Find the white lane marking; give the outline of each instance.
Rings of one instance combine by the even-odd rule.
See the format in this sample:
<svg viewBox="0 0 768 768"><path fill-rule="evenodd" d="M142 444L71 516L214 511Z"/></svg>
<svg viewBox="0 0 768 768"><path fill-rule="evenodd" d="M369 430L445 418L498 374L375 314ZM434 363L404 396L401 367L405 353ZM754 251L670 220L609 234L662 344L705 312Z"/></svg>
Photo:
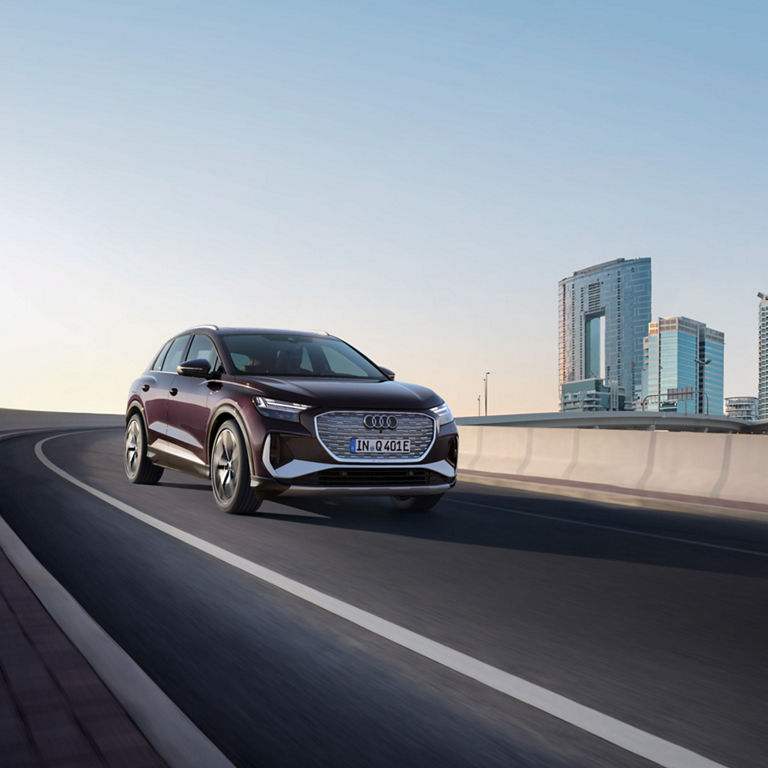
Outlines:
<svg viewBox="0 0 768 768"><path fill-rule="evenodd" d="M768 557L768 552L746 549L711 543L685 538L675 537L616 526L612 526L543 513L537 513L520 510L513 508L468 501L450 497L443 500L455 503L502 511L525 516L550 520L623 533L630 535L641 536L666 540L676 542L758 556Z"/></svg>
<svg viewBox="0 0 768 768"><path fill-rule="evenodd" d="M128 515L178 540L252 576L452 670L577 727L625 750L668 768L726 768L720 764L677 745L518 677L310 587L155 518L79 480L50 461L43 452L43 444L63 434L40 440L35 446L35 454L46 467L69 482Z"/></svg>

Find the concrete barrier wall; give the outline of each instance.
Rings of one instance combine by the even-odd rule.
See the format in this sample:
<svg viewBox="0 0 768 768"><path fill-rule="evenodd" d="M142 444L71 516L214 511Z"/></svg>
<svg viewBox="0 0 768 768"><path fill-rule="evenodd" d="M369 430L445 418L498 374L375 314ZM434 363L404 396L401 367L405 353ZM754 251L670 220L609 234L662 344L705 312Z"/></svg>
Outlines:
<svg viewBox="0 0 768 768"><path fill-rule="evenodd" d="M465 470L514 476L532 480L539 478L567 482L601 484L631 491L669 493L731 501L768 504L768 435L715 434L682 432L460 426L460 450L459 471Z"/></svg>

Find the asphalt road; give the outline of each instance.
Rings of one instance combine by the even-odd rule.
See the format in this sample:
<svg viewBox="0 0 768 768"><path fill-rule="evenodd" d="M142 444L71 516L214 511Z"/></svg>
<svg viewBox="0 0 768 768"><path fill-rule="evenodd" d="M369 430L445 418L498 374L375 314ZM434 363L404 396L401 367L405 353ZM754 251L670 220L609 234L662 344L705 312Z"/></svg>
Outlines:
<svg viewBox="0 0 768 768"><path fill-rule="evenodd" d="M753 522L612 508L461 484L431 513L419 516L396 512L386 499L335 498L265 503L257 515L241 518L220 514L205 482L167 470L158 487L131 486L122 474L120 429L62 436L44 445L50 460L82 481L146 513L234 553L461 652L724 765L763 768L768 754L768 526ZM40 434L0 442L0 513L53 575L237 766L648 766L648 761L322 610L132 518L49 471L34 455Z"/></svg>

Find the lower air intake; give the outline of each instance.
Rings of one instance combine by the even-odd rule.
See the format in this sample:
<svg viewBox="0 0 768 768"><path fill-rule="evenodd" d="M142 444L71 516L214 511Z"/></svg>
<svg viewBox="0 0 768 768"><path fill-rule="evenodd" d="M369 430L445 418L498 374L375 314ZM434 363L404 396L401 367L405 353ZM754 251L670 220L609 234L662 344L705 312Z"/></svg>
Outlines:
<svg viewBox="0 0 768 768"><path fill-rule="evenodd" d="M446 478L434 472L424 469L389 468L380 470L376 469L335 469L325 470L297 479L296 483L303 486L336 487L371 487L422 486L439 485L448 482Z"/></svg>

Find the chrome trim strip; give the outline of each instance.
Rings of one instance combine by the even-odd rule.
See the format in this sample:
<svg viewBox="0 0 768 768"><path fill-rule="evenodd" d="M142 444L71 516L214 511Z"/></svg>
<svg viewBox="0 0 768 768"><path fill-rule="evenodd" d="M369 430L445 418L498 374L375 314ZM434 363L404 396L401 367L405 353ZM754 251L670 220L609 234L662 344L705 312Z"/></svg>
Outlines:
<svg viewBox="0 0 768 768"><path fill-rule="evenodd" d="M267 470L273 477L276 476L276 470L271 464L269 456L271 444L271 433L268 433L264 442L262 454L262 460L264 465ZM253 478L250 486L254 485Z"/></svg>
<svg viewBox="0 0 768 768"><path fill-rule="evenodd" d="M314 416L315 437L331 457L342 463L368 464L372 466L387 466L396 465L401 466L421 460L424 456L428 455L435 443L439 431L437 418L433 414L423 410L405 411L389 411L385 409L373 410L361 410L355 409L341 410L337 409L330 411L324 411ZM378 462L373 461L368 457L358 459L337 456L321 439L317 422L318 418L339 414L343 415L358 414L362 416L369 414L383 414L398 416L424 416L432 420L433 424L432 439L428 446L420 455L415 457L384 459Z"/></svg>

